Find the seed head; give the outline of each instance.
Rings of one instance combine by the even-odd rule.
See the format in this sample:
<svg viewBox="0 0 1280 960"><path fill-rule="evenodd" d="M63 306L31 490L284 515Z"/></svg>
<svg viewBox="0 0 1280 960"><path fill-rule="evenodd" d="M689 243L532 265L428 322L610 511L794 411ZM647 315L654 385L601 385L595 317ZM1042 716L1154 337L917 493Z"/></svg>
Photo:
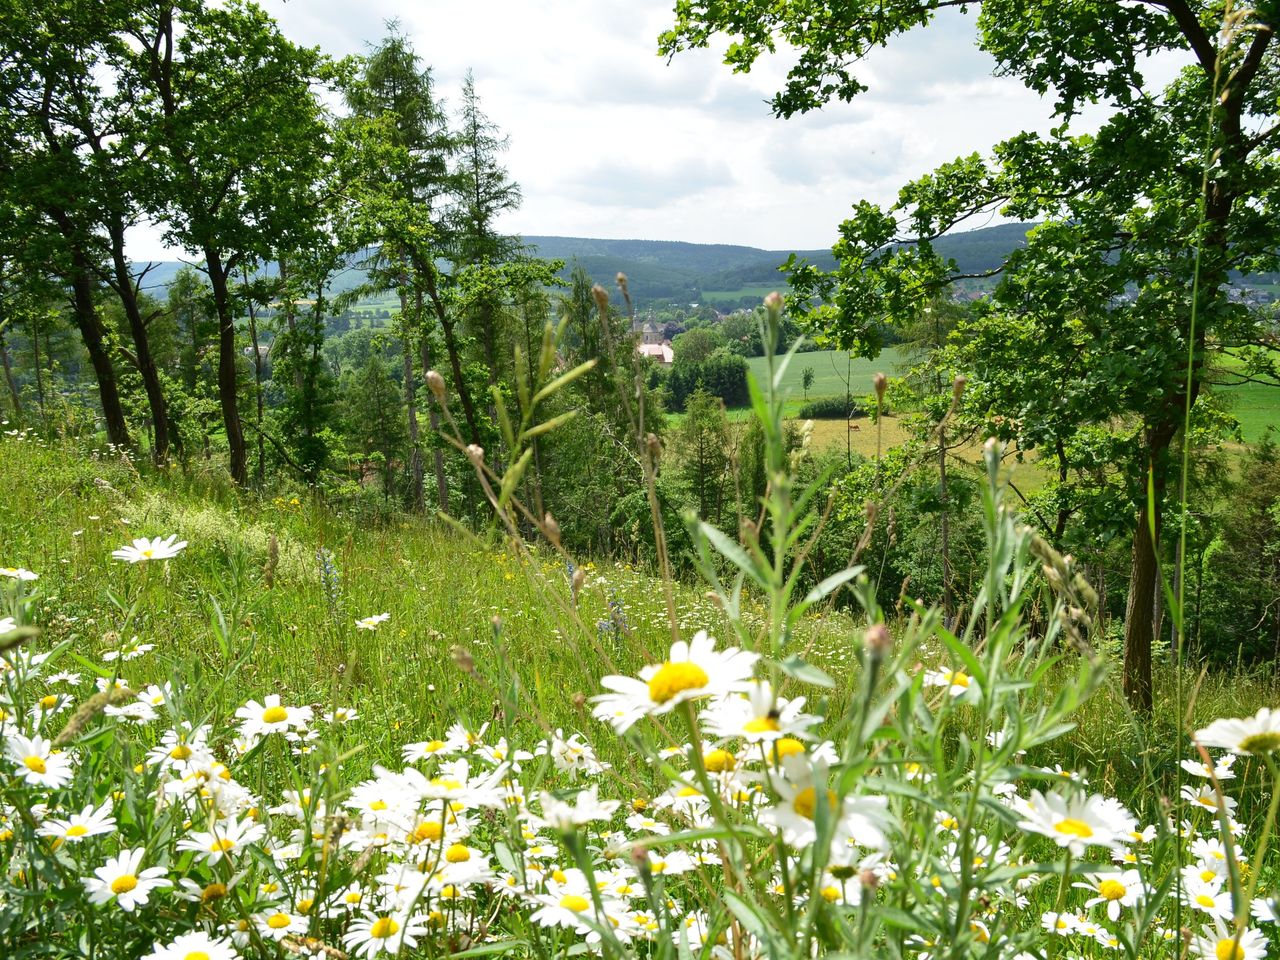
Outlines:
<svg viewBox="0 0 1280 960"><path fill-rule="evenodd" d="M882 403L885 393L887 385L887 378L883 372L877 372L873 378L873 383L874 389L878 402Z"/></svg>
<svg viewBox="0 0 1280 960"><path fill-rule="evenodd" d="M764 297L764 305L770 312L780 312L784 305L784 300L781 294L777 291L773 291Z"/></svg>
<svg viewBox="0 0 1280 960"><path fill-rule="evenodd" d="M428 387L438 401L443 402L445 398L446 389L444 380L440 373L433 369L427 372L425 379Z"/></svg>
<svg viewBox="0 0 1280 960"><path fill-rule="evenodd" d="M609 296L606 290L597 283L592 288L591 292L598 310L602 312L607 311L609 304Z"/></svg>
<svg viewBox="0 0 1280 960"><path fill-rule="evenodd" d="M967 377L960 375L955 378L953 385L953 403L959 405L967 383Z"/></svg>
<svg viewBox="0 0 1280 960"><path fill-rule="evenodd" d="M559 524L548 510L544 517L543 525L545 534L547 538L554 546L559 548L561 541Z"/></svg>
<svg viewBox="0 0 1280 960"><path fill-rule="evenodd" d="M892 637L887 627L882 623L875 623L864 632L864 646L872 655L882 656L892 648Z"/></svg>

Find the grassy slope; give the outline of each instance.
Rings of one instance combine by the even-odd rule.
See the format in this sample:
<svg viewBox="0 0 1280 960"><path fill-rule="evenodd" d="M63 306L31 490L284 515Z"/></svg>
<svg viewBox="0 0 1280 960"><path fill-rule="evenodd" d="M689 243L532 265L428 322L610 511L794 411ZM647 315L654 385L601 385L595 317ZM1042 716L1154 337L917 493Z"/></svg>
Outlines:
<svg viewBox="0 0 1280 960"><path fill-rule="evenodd" d="M210 627L213 594L237 631L233 648L253 647L246 669L228 686L211 693L210 709L231 710L246 699L278 691L287 702L355 706L364 718L351 736L364 764L391 757L398 744L439 735L456 719L479 726L497 710L497 687L519 678L522 718L533 741L539 728L560 726L586 731L607 759L624 762L621 743L602 733L574 697L596 693L601 674L634 671L642 662L660 659L669 638L660 583L624 565L593 565L580 605L584 629L574 626L565 571L559 561L537 560L523 565L504 549L478 545L437 524L412 519L390 526L375 526L303 502L233 502L221 484L195 475L142 483L127 468L0 437L0 562L40 571L42 646L69 639L76 654L95 662L117 620L106 594L140 599L138 620L129 630L157 647L151 656L125 665L125 676L133 685L172 676L182 682L220 677L224 662ZM1148 724L1133 723L1114 684L1102 691L1082 716L1082 728L1030 760L1089 768L1123 795L1142 786L1131 781L1144 755L1156 772L1169 773L1176 734L1169 670L1160 669L1157 717ZM1192 722L1249 712L1280 697L1276 676L1206 678ZM805 620L796 639L845 691L849 687L849 640L858 626L843 614L832 612ZM131 568L110 559L110 551L135 536L173 533L191 542L178 561ZM681 586L675 595L682 625L718 629L719 615L697 588ZM333 550L341 577L340 615L332 617L314 552L322 544ZM599 639L595 629L611 599L621 602L632 635ZM271 534L277 537L280 558L272 588L262 575ZM375 634L354 630L354 619L386 611L392 616ZM454 646L466 647L476 663L475 674L460 670L450 653Z"/></svg>

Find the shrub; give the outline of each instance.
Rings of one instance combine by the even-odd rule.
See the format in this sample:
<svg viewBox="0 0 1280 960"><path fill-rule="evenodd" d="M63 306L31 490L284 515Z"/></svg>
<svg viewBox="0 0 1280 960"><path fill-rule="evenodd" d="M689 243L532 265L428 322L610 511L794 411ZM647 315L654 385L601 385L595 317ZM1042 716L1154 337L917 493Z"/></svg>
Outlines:
<svg viewBox="0 0 1280 960"><path fill-rule="evenodd" d="M807 403L799 410L799 419L849 419L867 416L865 412L855 399L843 397L821 397Z"/></svg>

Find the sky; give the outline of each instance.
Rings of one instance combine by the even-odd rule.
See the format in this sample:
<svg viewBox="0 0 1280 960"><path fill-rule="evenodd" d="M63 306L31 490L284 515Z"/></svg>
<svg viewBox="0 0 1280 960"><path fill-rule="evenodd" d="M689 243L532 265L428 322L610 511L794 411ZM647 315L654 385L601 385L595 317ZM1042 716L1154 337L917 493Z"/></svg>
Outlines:
<svg viewBox="0 0 1280 960"><path fill-rule="evenodd" d="M773 118L766 100L781 86L790 62L784 53L761 59L750 74L735 74L720 62L727 39L707 50L684 52L668 62L657 54L657 36L672 23L671 0L259 0L290 39L336 56L364 53L385 34L385 21L398 19L450 109L459 105L462 79L470 68L485 112L511 138L504 164L523 192L523 204L500 224L508 233L742 244L776 250L829 248L854 202L891 202L902 184L950 159L987 148L1021 130L1048 130L1051 108L1014 79L993 77L994 60L976 48L973 17L949 10L932 24L874 52L858 74L871 90L848 104L838 103L790 121ZM156 230L143 226L129 240L133 258L175 258ZM1096 125L1101 115L1087 115L1082 126ZM1169 75L1175 65L1158 64L1159 74Z"/></svg>

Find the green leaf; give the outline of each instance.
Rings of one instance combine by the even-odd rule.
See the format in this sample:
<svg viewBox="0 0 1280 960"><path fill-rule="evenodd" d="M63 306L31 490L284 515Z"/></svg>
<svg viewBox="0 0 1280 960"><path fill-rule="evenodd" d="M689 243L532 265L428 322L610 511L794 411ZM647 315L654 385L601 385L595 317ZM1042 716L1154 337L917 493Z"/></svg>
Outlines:
<svg viewBox="0 0 1280 960"><path fill-rule="evenodd" d="M736 566L755 583L763 588L767 582L766 578L755 562L742 547L717 528L704 522L699 522L698 527L699 532L714 545L716 549Z"/></svg>
<svg viewBox="0 0 1280 960"><path fill-rule="evenodd" d="M815 666L808 663L798 656L793 654L781 662L780 668L789 676L802 682L821 687L832 688L836 686L835 682L826 672Z"/></svg>

